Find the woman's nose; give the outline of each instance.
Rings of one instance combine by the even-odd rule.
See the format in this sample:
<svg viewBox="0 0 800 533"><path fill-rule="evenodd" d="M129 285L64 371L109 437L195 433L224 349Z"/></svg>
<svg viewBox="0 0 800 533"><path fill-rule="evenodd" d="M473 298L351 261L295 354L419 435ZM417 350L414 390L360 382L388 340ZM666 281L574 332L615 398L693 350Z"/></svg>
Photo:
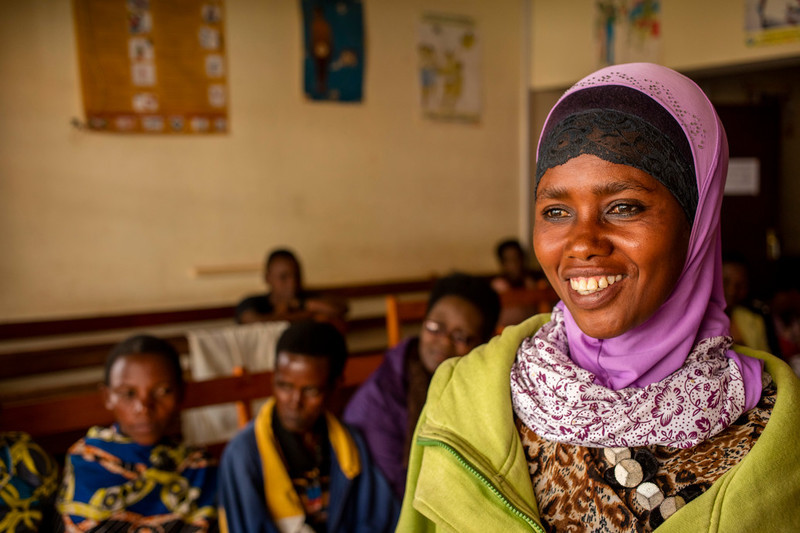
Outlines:
<svg viewBox="0 0 800 533"><path fill-rule="evenodd" d="M137 412L150 412L153 410L154 402L151 396L147 396L143 398L137 398L137 400L134 407Z"/></svg>
<svg viewBox="0 0 800 533"><path fill-rule="evenodd" d="M302 402L302 390L293 390L290 395L290 405L294 408L299 408Z"/></svg>
<svg viewBox="0 0 800 533"><path fill-rule="evenodd" d="M593 217L586 217L577 219L570 231L566 249L568 256L574 258L582 260L589 260L593 257L598 256L607 256L611 251L611 245L602 222Z"/></svg>

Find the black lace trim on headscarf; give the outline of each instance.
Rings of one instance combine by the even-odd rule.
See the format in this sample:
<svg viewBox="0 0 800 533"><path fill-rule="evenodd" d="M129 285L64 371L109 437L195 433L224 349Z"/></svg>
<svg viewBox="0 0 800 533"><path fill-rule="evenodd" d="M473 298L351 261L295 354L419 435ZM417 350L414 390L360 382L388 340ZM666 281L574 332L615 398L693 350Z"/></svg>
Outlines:
<svg viewBox="0 0 800 533"><path fill-rule="evenodd" d="M565 106L570 113L558 113L563 117L557 123L552 116L539 148L536 172L536 187L545 171L562 164L582 154L590 154L612 163L628 165L648 173L660 182L674 195L691 225L693 221L698 201L698 192L691 150L685 136L676 121L659 105L657 109L650 105L631 105L630 95L624 94L625 102L612 106L636 109L637 114L609 106L586 108L584 104L600 104L599 98L583 98L579 101L566 99L559 107ZM632 100L650 99L637 91L621 87L614 87L616 93L631 91L638 95ZM590 89L575 93L597 91Z"/></svg>

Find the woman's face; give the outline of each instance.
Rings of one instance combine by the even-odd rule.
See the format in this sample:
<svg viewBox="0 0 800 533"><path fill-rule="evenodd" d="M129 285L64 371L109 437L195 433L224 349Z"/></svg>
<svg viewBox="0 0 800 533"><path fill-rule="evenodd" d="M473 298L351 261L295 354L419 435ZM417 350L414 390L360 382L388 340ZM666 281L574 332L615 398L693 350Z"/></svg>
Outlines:
<svg viewBox="0 0 800 533"><path fill-rule="evenodd" d="M423 324L420 336L419 349L421 362L428 372L433 373L444 360L452 357L465 355L482 342L483 320L483 315L478 307L465 299L454 295L447 295L438 299L429 312Z"/></svg>
<svg viewBox="0 0 800 533"><path fill-rule="evenodd" d="M103 388L106 409L112 411L121 431L135 442L142 445L152 445L157 443L164 435L179 412L180 396L180 388L173 369L162 355L148 353L124 355L115 361L109 372L109 384Z"/></svg>
<svg viewBox="0 0 800 533"><path fill-rule="evenodd" d="M688 247L690 229L684 213L674 196L660 183L646 172L624 165L611 163L592 155L584 154L546 171L538 186L535 207L534 246L536 255L547 277L583 332L592 337L602 339L616 337L646 321L670 295L682 271Z"/></svg>
<svg viewBox="0 0 800 533"><path fill-rule="evenodd" d="M276 257L270 264L266 274L265 279L275 297L279 300L285 301L296 297L301 287L301 283L299 266L296 261L286 257Z"/></svg>

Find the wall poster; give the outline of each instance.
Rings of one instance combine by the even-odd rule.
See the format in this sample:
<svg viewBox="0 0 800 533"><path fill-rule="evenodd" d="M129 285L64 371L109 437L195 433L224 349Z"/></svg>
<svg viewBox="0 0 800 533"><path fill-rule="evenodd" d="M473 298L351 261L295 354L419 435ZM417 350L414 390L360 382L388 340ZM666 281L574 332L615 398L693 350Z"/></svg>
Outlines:
<svg viewBox="0 0 800 533"><path fill-rule="evenodd" d="M361 0L302 0L301 4L304 34L304 89L306 97L312 100L325 100L349 102L361 102L363 95L364 55L364 37L363 6Z"/></svg>
<svg viewBox="0 0 800 533"><path fill-rule="evenodd" d="M599 67L630 62L660 62L661 46L661 17L659 0L595 0L595 22L597 42L597 63Z"/></svg>
<svg viewBox="0 0 800 533"><path fill-rule="evenodd" d="M87 128L99 131L135 133L219 133L228 131L227 67L225 49L223 0L171 0L167 2L146 0L73 0L83 101Z"/></svg>
<svg viewBox="0 0 800 533"><path fill-rule="evenodd" d="M434 119L479 122L481 114L480 49L476 27L473 19L463 16L435 14L424 14L420 22L418 42L419 82L420 103L425 116Z"/></svg>
<svg viewBox="0 0 800 533"><path fill-rule="evenodd" d="M752 46L758 46L790 43L800 41L800 3L796 0L745 0L745 22L746 44Z"/></svg>

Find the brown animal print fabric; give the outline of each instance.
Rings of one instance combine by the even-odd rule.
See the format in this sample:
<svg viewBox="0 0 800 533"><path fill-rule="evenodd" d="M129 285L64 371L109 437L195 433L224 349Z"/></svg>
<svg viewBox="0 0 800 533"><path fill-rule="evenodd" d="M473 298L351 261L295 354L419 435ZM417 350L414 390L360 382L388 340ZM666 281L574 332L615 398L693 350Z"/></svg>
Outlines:
<svg viewBox="0 0 800 533"><path fill-rule="evenodd" d="M532 482L544 527L549 532L597 532L622 531L651 532L683 505L701 494L748 453L768 422L776 394L774 383L764 388L759 405L744 414L725 430L693 448L679 449L656 445L637 448L592 448L552 442L543 439L514 417L525 450Z"/></svg>

